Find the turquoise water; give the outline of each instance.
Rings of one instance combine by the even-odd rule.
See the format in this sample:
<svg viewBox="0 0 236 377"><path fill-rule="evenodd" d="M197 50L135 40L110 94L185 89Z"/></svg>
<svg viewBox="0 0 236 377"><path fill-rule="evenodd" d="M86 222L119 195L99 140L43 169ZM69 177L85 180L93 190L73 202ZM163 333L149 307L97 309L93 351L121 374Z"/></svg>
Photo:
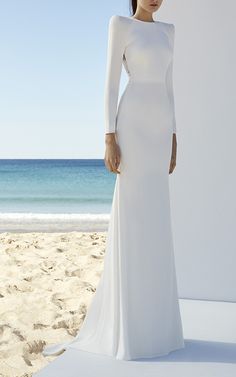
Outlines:
<svg viewBox="0 0 236 377"><path fill-rule="evenodd" d="M107 170L102 159L26 159L10 160L2 159L0 162L0 213L33 213L56 214L102 214L110 212L111 205L116 175Z"/></svg>

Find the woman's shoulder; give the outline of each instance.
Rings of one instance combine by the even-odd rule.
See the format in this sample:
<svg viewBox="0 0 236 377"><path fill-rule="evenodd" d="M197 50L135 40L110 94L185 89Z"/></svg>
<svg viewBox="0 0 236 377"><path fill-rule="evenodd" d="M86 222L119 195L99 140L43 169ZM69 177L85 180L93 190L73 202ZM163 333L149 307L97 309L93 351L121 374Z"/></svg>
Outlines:
<svg viewBox="0 0 236 377"><path fill-rule="evenodd" d="M123 26L122 25L128 24L132 22L132 18L127 16L119 15L115 14L110 17L109 22L113 24L119 25ZM155 21L167 29L171 30L169 31L174 31L175 27L176 26L172 23L167 22L163 21Z"/></svg>
<svg viewBox="0 0 236 377"><path fill-rule="evenodd" d="M122 23L123 21L123 23L126 22L126 23L130 21L130 17L125 16L121 16L118 14L113 14L110 18L110 22Z"/></svg>
<svg viewBox="0 0 236 377"><path fill-rule="evenodd" d="M109 20L109 24L111 28L115 28L117 30L121 30L123 31L127 29L130 24L131 26L132 22L132 18L127 16L119 15L115 14L111 16ZM175 31L175 25L172 23L157 20L156 23L160 25L171 37L174 37Z"/></svg>
<svg viewBox="0 0 236 377"><path fill-rule="evenodd" d="M118 15L115 14L111 16L109 20L109 27L114 30L124 33L128 28L128 26L132 23L129 21L131 21L129 17Z"/></svg>
<svg viewBox="0 0 236 377"><path fill-rule="evenodd" d="M175 31L175 25L172 23L162 21L158 21L159 23L163 25L163 27L167 29L168 31L173 32Z"/></svg>
<svg viewBox="0 0 236 377"><path fill-rule="evenodd" d="M175 25L172 23L161 21L158 22L162 25L163 30L168 36L171 41L172 45L173 45L175 37Z"/></svg>
<svg viewBox="0 0 236 377"><path fill-rule="evenodd" d="M160 22L162 23L163 31L168 37L170 44L170 45L172 49L174 48L175 34L175 25L172 23L164 22Z"/></svg>
<svg viewBox="0 0 236 377"><path fill-rule="evenodd" d="M109 22L115 24L128 24L126 23L130 22L130 17L129 17L115 14L110 17Z"/></svg>

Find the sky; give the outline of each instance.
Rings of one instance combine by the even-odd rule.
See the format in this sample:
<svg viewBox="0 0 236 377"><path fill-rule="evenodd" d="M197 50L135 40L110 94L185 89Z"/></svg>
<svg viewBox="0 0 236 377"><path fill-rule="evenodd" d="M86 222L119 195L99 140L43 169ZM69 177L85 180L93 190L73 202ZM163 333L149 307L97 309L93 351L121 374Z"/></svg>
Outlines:
<svg viewBox="0 0 236 377"><path fill-rule="evenodd" d="M6 0L0 0L0 88L0 158L103 158L105 148L104 139L104 92L108 30L108 23L111 15L116 14L130 16L129 0L104 0L100 2L93 2L70 0ZM123 69L121 79L120 95L127 80L127 75Z"/></svg>

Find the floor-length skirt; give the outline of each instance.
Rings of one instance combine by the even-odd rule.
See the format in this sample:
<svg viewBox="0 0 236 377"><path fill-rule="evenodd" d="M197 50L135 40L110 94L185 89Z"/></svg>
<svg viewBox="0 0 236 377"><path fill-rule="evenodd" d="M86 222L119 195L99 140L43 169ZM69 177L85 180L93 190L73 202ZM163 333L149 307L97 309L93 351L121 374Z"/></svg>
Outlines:
<svg viewBox="0 0 236 377"><path fill-rule="evenodd" d="M77 335L73 340L51 348L51 352L65 348L75 348L86 351L103 354L126 360L159 356L184 347L183 333L178 298L170 209L169 186L169 168L172 144L172 126L166 90L162 83L154 82L131 82L127 84L119 103L117 118L117 138L121 153L120 173L116 178L107 237L103 272L81 328ZM50 354L50 347L45 349L44 354Z"/></svg>

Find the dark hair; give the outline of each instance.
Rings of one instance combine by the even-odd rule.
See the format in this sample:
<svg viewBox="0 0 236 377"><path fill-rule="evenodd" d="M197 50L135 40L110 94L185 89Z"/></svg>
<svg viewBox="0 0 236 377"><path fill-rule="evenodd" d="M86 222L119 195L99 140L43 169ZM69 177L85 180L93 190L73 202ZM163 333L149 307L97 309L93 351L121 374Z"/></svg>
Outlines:
<svg viewBox="0 0 236 377"><path fill-rule="evenodd" d="M130 3L132 15L134 15L136 11L137 7L137 0L130 0Z"/></svg>

